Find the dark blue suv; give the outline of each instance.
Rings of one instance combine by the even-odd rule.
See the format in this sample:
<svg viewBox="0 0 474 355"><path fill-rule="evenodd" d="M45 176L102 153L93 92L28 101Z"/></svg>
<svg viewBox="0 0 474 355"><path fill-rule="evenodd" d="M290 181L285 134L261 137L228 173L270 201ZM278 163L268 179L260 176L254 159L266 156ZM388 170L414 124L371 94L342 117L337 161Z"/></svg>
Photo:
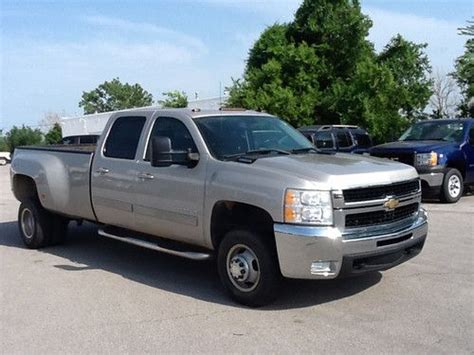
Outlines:
<svg viewBox="0 0 474 355"><path fill-rule="evenodd" d="M366 130L363 129L357 126L347 125L318 125L314 126L306 126L298 128L299 131L319 149L325 151L333 151L351 153L368 153L369 149L372 145L372 141Z"/></svg>
<svg viewBox="0 0 474 355"><path fill-rule="evenodd" d="M434 193L443 201L452 203L458 201L463 194L464 186L474 184L474 119L451 119L449 120L429 120L417 122L412 126L400 137L399 141L375 146L370 150L370 154L377 157L384 157L414 166L420 175L424 194L430 194Z"/></svg>

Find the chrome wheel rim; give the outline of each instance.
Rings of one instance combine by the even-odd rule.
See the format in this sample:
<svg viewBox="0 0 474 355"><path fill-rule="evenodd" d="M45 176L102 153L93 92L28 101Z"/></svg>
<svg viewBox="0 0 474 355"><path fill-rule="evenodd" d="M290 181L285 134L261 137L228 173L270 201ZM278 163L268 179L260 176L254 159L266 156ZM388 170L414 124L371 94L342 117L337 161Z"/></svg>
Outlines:
<svg viewBox="0 0 474 355"><path fill-rule="evenodd" d="M243 292L251 292L257 287L260 279L260 267L258 259L252 249L245 245L241 244L237 244L230 249L227 255L226 263L228 276L234 286L239 290Z"/></svg>
<svg viewBox="0 0 474 355"><path fill-rule="evenodd" d="M25 208L22 212L21 215L21 225L23 233L27 239L31 239L33 236L35 232L35 221L33 213L28 209Z"/></svg>
<svg viewBox="0 0 474 355"><path fill-rule="evenodd" d="M450 196L454 198L458 197L461 192L461 182L460 178L456 175L454 175L450 177L448 181L448 189Z"/></svg>

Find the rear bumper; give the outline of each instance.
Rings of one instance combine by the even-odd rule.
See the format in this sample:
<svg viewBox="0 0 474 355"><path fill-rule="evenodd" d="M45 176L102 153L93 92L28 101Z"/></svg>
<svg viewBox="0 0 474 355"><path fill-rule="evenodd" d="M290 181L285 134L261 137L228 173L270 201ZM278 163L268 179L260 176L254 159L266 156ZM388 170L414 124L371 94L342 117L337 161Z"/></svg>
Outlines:
<svg viewBox="0 0 474 355"><path fill-rule="evenodd" d="M278 257L281 272L284 277L302 279L331 279L344 276L355 275L370 271L385 270L402 263L417 255L422 250L428 231L427 216L424 210L420 209L417 219L408 227L393 233L374 235L361 235L356 238L344 239L340 231L334 227L319 227L299 226L284 224L275 224L274 227ZM327 269L322 269L320 265L327 265Z"/></svg>

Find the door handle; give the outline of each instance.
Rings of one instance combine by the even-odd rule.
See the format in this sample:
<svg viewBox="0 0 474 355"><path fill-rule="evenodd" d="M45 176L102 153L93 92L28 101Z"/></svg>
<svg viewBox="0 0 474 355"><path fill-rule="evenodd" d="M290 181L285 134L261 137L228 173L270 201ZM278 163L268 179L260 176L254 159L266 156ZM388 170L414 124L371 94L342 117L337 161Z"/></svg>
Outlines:
<svg viewBox="0 0 474 355"><path fill-rule="evenodd" d="M101 175L105 175L105 174L109 173L109 169L105 168L99 168L96 172Z"/></svg>
<svg viewBox="0 0 474 355"><path fill-rule="evenodd" d="M146 180L150 180L154 179L154 175L150 173L139 173L138 176L138 178Z"/></svg>

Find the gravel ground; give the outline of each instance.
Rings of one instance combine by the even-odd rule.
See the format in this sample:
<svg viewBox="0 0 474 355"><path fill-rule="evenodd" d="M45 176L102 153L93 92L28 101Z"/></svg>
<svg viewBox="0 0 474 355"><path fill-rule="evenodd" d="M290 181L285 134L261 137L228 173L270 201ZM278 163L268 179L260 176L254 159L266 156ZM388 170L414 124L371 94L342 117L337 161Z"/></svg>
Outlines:
<svg viewBox="0 0 474 355"><path fill-rule="evenodd" d="M146 352L279 353L302 352L357 353L474 353L474 195L465 196L457 205L426 203L430 218L430 232L425 248L419 256L400 266L385 272L350 279L318 282L285 281L283 293L275 305L257 310L245 308L231 302L222 291L213 262L193 262L98 237L94 225L71 226L68 240L64 245L40 250L26 250L20 241L16 220L18 203L11 194L7 165L0 170L0 353L139 353Z"/></svg>

